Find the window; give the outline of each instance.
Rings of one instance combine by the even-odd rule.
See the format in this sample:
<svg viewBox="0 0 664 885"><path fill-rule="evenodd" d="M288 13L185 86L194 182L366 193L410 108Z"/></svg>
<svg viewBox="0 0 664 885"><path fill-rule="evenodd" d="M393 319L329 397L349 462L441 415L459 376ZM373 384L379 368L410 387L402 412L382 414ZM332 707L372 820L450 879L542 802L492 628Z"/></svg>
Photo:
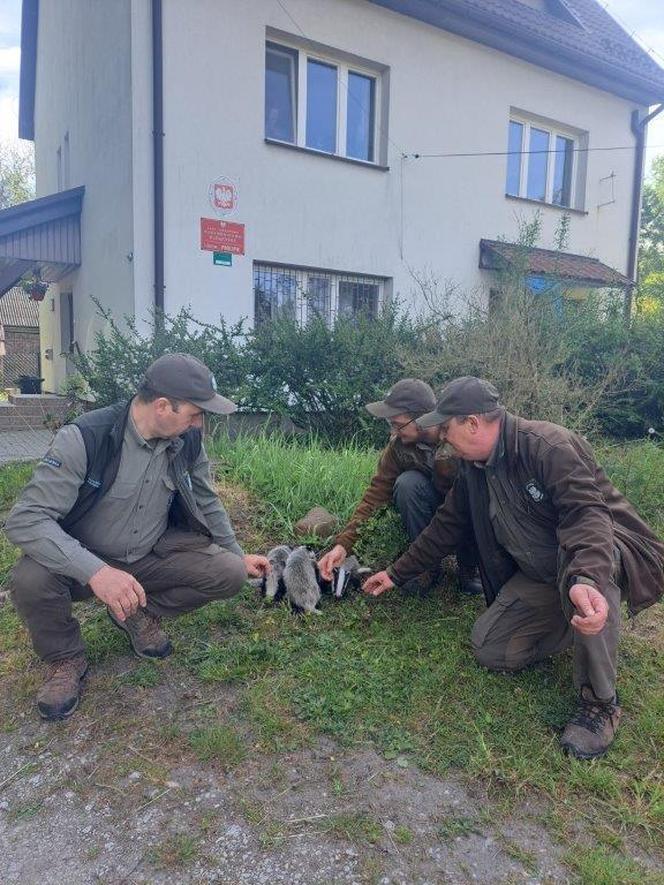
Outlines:
<svg viewBox="0 0 664 885"><path fill-rule="evenodd" d="M341 156L371 163L377 163L377 111L380 88L380 72L362 68L336 58L318 55L306 50L281 45L267 41L266 47L265 106L265 138L292 144L324 153Z"/></svg>
<svg viewBox="0 0 664 885"><path fill-rule="evenodd" d="M296 138L295 117L297 104L296 93L298 75L297 70L297 52L268 44L266 48L266 84L265 127L266 137L288 142L294 142Z"/></svg>
<svg viewBox="0 0 664 885"><path fill-rule="evenodd" d="M64 189L68 189L71 185L70 174L70 146L69 133L67 132L64 136L63 170L63 179Z"/></svg>
<svg viewBox="0 0 664 885"><path fill-rule="evenodd" d="M363 315L371 318L376 316L385 296L385 278L346 274L277 265L254 264L255 319L257 324L282 316L294 318L304 325L316 317L322 318L329 327L337 316L354 318Z"/></svg>
<svg viewBox="0 0 664 885"><path fill-rule="evenodd" d="M74 323L73 296L73 292L65 292L60 294L60 324L61 346L61 355L69 354L73 352L75 339L74 334Z"/></svg>
<svg viewBox="0 0 664 885"><path fill-rule="evenodd" d="M556 128L520 119L510 119L508 130L508 147L506 183L506 195L517 196L565 207L576 207L577 200L575 183L581 175L581 155L585 163L585 153L580 155L581 139L578 135L561 132Z"/></svg>

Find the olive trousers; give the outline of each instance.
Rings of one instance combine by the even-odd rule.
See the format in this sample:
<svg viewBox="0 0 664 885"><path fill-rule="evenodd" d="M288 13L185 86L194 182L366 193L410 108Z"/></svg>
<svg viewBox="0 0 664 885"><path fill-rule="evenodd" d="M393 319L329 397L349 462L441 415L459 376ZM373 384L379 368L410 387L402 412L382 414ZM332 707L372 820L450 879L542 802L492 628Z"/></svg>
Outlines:
<svg viewBox="0 0 664 885"><path fill-rule="evenodd" d="M150 553L132 564L105 559L107 564L133 575L146 592L148 612L158 616L170 617L196 609L214 600L232 597L239 592L247 576L244 560L238 555L211 543L207 536L169 528ZM73 615L73 602L90 598L94 595L89 585L82 585L68 577L50 572L29 556L23 556L14 567L11 578L11 595L14 605L27 628L36 654L47 662L57 661L85 652L79 623Z"/></svg>
<svg viewBox="0 0 664 885"><path fill-rule="evenodd" d="M617 651L620 629L620 609L621 591L617 583L611 581L603 593L607 601L609 611L607 621L602 631L595 636L584 636L570 626L570 620L575 611L566 591L560 591L556 585L537 583L519 571L503 586L493 603L475 622L471 637L474 655L480 664L491 670L516 671L573 647L575 688L580 691L582 686L589 685L598 699L610 701L615 697Z"/></svg>

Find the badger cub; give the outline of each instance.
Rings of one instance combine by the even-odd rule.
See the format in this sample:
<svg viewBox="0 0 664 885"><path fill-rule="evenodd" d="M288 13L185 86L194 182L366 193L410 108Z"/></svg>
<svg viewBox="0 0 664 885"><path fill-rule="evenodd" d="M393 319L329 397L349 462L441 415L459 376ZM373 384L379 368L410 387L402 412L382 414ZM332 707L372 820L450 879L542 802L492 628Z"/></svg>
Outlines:
<svg viewBox="0 0 664 885"><path fill-rule="evenodd" d="M321 614L316 606L321 596L321 591L317 579L314 554L304 546L299 546L288 555L283 576L287 597L294 609Z"/></svg>
<svg viewBox="0 0 664 885"><path fill-rule="evenodd" d="M280 545L271 549L267 554L267 558L271 566L271 573L263 578L262 587L262 592L266 599L272 600L276 602L284 596L286 591L284 581L284 571L288 557L291 551L290 547L284 545Z"/></svg>

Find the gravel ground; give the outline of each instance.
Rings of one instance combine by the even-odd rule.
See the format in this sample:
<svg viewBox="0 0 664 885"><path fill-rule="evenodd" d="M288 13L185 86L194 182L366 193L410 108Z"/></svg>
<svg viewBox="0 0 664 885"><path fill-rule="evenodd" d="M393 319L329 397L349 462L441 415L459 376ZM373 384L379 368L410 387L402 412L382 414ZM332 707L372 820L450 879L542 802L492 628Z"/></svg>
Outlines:
<svg viewBox="0 0 664 885"><path fill-rule="evenodd" d="M202 709L222 718L236 714L236 693L227 688L209 695L185 673L163 668L168 682L146 689L127 683L135 661L121 658L92 672L81 709L65 724L40 723L27 696L19 727L0 736L0 851L3 885L117 883L451 883L571 882L569 871L559 862L565 846L553 843L540 821L542 809L528 800L507 819L478 784L471 790L455 777L440 779L421 772L405 755L388 761L368 747L347 750L324 738L290 753L253 752L229 772L213 762L199 762L188 747L172 743L158 754L140 748L141 725L151 729L156 721L172 723L175 709L180 726ZM100 712L100 703L110 694L108 708L115 711L117 729ZM36 683L38 672L25 674L29 689Z"/></svg>

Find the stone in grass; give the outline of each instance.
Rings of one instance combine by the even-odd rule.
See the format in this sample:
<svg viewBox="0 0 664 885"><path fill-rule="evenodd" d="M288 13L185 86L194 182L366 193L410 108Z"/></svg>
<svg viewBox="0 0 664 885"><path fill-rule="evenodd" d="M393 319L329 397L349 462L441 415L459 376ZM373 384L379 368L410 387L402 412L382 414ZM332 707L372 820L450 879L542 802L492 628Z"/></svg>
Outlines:
<svg viewBox="0 0 664 885"><path fill-rule="evenodd" d="M325 538L334 533L338 526L339 521L337 517L331 514L324 508L320 506L316 506L309 511L306 515L295 524L294 531L298 536L314 535L320 538Z"/></svg>

